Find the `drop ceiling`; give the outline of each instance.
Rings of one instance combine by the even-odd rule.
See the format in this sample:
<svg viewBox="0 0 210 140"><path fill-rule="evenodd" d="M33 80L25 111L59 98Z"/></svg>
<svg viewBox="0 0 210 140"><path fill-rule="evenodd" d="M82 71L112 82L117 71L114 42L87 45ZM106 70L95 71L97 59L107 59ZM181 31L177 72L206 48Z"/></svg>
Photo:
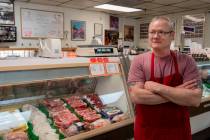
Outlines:
<svg viewBox="0 0 210 140"><path fill-rule="evenodd" d="M62 7L69 8L73 8L83 10L95 11L99 11L118 16L121 16L130 18L139 19L150 16L156 16L166 14L171 14L190 11L199 10L210 10L210 0L14 0L16 1L39 4L46 5ZM143 11L130 13L116 12L117 11L102 10L94 8L93 7L97 5L104 4L106 4L105 3L117 5L143 9Z"/></svg>

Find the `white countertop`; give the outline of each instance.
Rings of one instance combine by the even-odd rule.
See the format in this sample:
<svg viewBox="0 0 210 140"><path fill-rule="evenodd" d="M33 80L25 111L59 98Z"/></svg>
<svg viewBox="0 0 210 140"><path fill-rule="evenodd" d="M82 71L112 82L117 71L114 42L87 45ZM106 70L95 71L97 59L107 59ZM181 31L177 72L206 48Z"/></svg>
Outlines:
<svg viewBox="0 0 210 140"><path fill-rule="evenodd" d="M20 68L22 66L36 66L53 65L63 65L67 64L68 65L72 64L76 64L78 65L86 63L86 64L90 63L90 58L86 57L82 57L68 58L50 58L34 57L31 57L27 58L12 58L4 59L0 60L0 69L3 68L1 69L8 67L18 67ZM108 57L110 63L111 62L120 62L119 58L117 57Z"/></svg>

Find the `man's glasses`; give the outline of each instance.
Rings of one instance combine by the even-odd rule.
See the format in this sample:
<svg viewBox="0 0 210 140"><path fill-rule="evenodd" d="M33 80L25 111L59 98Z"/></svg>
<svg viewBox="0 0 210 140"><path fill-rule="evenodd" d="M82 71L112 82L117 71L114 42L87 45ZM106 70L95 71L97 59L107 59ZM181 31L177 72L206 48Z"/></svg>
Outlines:
<svg viewBox="0 0 210 140"><path fill-rule="evenodd" d="M168 34L172 33L172 31L167 31L169 32L163 31L152 31L148 33L152 36L153 36L157 34L159 36L166 36Z"/></svg>

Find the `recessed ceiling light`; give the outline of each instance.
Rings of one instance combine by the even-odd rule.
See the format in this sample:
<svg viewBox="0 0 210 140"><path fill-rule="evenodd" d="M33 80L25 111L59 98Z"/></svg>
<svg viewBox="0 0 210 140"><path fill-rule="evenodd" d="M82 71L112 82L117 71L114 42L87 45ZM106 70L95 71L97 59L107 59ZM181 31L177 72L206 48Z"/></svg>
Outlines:
<svg viewBox="0 0 210 140"><path fill-rule="evenodd" d="M131 8L122 6L107 4L101 4L103 5L94 6L94 8L96 8L110 10L124 12L133 12L142 11L142 9Z"/></svg>

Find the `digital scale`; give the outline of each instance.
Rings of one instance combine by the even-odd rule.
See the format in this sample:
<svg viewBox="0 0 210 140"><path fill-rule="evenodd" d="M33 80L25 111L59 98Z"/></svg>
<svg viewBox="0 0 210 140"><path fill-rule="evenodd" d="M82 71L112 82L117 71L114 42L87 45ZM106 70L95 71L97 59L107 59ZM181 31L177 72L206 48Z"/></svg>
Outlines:
<svg viewBox="0 0 210 140"><path fill-rule="evenodd" d="M95 57L100 56L118 56L119 54L117 48L113 47L114 46L98 45L80 45L82 46L78 46L78 48L76 50L76 55L79 56L90 57L97 56Z"/></svg>

